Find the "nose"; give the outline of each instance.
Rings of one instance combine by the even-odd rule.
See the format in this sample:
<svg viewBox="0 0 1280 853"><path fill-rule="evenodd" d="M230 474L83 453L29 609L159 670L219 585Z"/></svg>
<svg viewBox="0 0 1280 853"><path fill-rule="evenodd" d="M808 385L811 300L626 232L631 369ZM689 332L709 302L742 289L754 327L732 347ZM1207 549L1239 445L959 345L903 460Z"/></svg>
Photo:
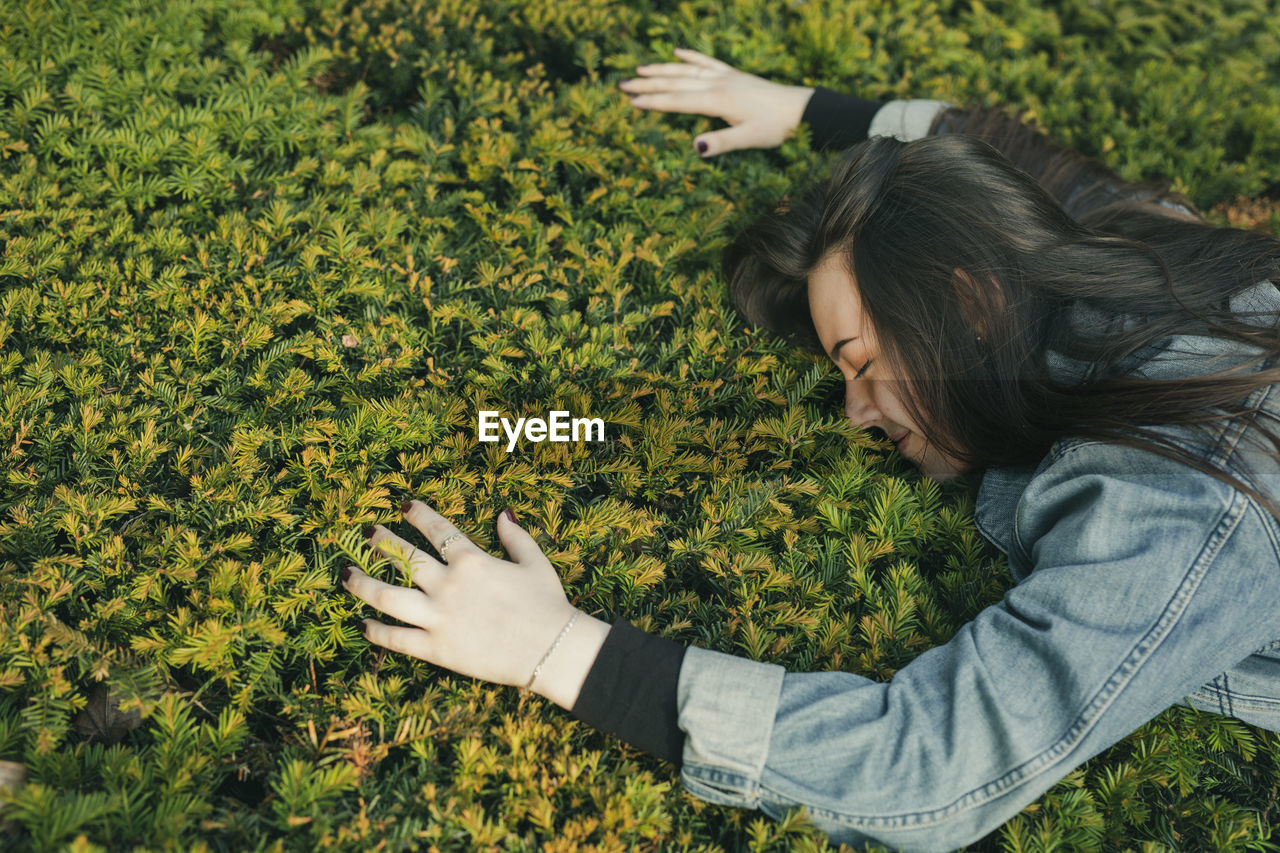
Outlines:
<svg viewBox="0 0 1280 853"><path fill-rule="evenodd" d="M882 416L871 393L870 383L862 379L846 381L845 413L853 425L864 428L874 425Z"/></svg>

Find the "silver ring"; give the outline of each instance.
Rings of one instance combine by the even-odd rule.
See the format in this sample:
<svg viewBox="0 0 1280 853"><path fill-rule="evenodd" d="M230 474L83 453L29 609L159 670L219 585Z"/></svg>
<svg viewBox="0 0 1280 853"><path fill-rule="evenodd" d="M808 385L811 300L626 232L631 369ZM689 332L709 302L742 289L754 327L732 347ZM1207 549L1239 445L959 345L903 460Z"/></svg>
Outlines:
<svg viewBox="0 0 1280 853"><path fill-rule="evenodd" d="M445 551L451 542L456 539L464 537L464 535L461 531L457 531L444 539L438 548L439 554L447 559Z"/></svg>

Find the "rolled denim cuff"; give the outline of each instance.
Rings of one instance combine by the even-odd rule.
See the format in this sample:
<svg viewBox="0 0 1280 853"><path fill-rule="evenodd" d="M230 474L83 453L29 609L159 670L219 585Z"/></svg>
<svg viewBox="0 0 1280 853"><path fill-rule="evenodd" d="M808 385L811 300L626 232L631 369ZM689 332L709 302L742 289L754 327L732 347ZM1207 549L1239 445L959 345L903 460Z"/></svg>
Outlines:
<svg viewBox="0 0 1280 853"><path fill-rule="evenodd" d="M681 776L684 787L694 795L713 803L750 808L760 808L760 779L766 761L785 671L781 665L762 663L697 647L688 647L682 663L677 693L679 726L685 733Z"/></svg>
<svg viewBox="0 0 1280 853"><path fill-rule="evenodd" d="M870 124L867 137L889 136L904 141L910 141L927 137L934 118L943 110L950 107L949 103L937 100L914 99L912 100L895 100L887 103L877 111Z"/></svg>

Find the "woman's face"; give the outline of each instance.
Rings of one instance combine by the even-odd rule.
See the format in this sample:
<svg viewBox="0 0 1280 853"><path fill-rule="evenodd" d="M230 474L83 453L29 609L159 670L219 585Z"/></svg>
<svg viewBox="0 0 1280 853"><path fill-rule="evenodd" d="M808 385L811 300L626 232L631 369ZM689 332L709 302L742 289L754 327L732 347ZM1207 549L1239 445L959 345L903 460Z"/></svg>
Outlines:
<svg viewBox="0 0 1280 853"><path fill-rule="evenodd" d="M918 466L924 475L938 481L949 479L964 471L961 464L938 450L906 412L899 399L904 385L902 378L890 375L888 366L880 359L875 335L861 308L856 284L843 266L843 256L833 252L825 257L808 279L808 296L811 315L823 348L834 361L846 379L846 414L853 425L862 428L879 427L896 444L901 454Z"/></svg>

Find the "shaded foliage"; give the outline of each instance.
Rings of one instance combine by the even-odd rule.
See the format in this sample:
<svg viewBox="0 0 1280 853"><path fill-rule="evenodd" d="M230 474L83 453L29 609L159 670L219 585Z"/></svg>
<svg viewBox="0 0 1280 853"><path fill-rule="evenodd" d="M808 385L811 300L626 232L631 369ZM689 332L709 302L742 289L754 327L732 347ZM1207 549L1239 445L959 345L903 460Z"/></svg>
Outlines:
<svg viewBox="0 0 1280 853"><path fill-rule="evenodd" d="M508 505L537 536L578 606L676 639L801 669L841 669L885 679L1004 593L1004 563L972 527L972 482L935 486L908 469L885 442L851 429L839 414L840 381L825 365L741 325L712 270L728 226L817 167L803 132L780 148L701 163L687 141L706 119L637 112L611 86L635 66L687 44L774 79L847 88L874 97L939 97L1026 105L1057 136L1134 177L1165 174L1202 207L1276 187L1280 138L1276 26L1264 3L1031 3L703 2L302 2L3 2L0 29L0 642L0 759L25 766L27 784L0 793L7 849L579 848L823 849L824 840L799 818L781 822L691 799L666 765L582 726L553 706L369 647L354 628L364 609L336 584L349 559L390 578L353 533L369 521L396 525L402 498L426 499L496 553L493 518ZM1280 737L1232 721L1174 708L1075 772L974 850L1274 849ZM534 416L556 407L607 421L602 444L522 444L513 454L475 439L480 408ZM1224 207L1220 219L1275 231L1280 220L1268 201Z"/></svg>

